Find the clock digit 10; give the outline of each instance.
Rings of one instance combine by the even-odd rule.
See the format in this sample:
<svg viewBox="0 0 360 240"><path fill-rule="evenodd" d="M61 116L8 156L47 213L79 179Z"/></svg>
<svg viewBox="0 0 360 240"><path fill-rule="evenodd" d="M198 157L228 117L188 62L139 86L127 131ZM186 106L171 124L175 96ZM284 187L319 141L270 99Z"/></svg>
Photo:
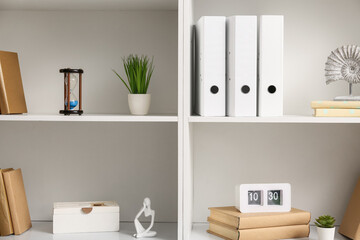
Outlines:
<svg viewBox="0 0 360 240"><path fill-rule="evenodd" d="M241 184L236 187L236 207L242 212L286 212L291 210L291 188L290 184L283 183L281 184Z"/></svg>
<svg viewBox="0 0 360 240"><path fill-rule="evenodd" d="M261 205L262 200L261 191L248 191L248 204L251 205Z"/></svg>

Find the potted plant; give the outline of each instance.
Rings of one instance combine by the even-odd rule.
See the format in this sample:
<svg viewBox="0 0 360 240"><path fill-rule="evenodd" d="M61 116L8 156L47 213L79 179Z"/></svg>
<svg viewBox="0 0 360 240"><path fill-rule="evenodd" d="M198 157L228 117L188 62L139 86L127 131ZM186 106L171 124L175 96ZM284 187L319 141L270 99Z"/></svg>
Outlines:
<svg viewBox="0 0 360 240"><path fill-rule="evenodd" d="M315 224L317 227L318 239L321 240L334 240L335 230L334 224L336 220L332 217L328 215L324 215L319 217L318 217L315 222Z"/></svg>
<svg viewBox="0 0 360 240"><path fill-rule="evenodd" d="M128 101L130 112L135 115L146 115L149 111L151 99L151 94L148 94L147 92L154 68L153 63L153 59L150 60L147 56L140 56L131 54L127 57L123 57L123 64L127 79L127 83L114 69L113 71L124 84L129 92L128 97Z"/></svg>

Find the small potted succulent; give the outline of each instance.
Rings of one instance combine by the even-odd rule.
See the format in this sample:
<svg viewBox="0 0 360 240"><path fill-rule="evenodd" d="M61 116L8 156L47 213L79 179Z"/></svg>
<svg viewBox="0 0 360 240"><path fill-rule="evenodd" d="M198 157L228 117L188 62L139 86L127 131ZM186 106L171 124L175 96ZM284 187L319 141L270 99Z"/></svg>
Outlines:
<svg viewBox="0 0 360 240"><path fill-rule="evenodd" d="M332 217L328 215L325 215L318 217L315 222L314 222L317 227L318 239L321 240L333 240L335 235L335 229L334 224L336 220Z"/></svg>
<svg viewBox="0 0 360 240"><path fill-rule="evenodd" d="M127 57L123 57L123 64L127 79L127 83L114 69L113 71L117 76L123 83L129 92L128 97L128 101L130 112L135 115L146 115L149 111L151 99L151 94L148 94L147 92L154 68L153 63L153 59L150 60L147 56L140 56L131 54Z"/></svg>

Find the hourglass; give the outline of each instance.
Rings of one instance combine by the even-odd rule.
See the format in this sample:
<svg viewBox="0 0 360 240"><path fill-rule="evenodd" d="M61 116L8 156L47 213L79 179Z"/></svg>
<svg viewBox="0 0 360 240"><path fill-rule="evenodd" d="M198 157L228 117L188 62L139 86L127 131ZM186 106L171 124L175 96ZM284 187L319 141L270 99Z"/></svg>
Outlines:
<svg viewBox="0 0 360 240"><path fill-rule="evenodd" d="M65 69L60 69L60 73L64 73L64 110L60 110L60 114L68 115L72 114L76 114L80 115L83 114L82 105L82 76L83 70L81 69L73 69L67 68ZM79 82L79 101L77 98L75 94L74 93L76 87Z"/></svg>

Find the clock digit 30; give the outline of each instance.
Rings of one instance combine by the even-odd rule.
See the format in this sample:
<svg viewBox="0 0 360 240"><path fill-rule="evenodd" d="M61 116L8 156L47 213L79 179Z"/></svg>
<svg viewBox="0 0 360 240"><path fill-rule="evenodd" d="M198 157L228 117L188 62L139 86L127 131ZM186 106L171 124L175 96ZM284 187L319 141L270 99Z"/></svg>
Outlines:
<svg viewBox="0 0 360 240"><path fill-rule="evenodd" d="M291 209L291 185L287 183L279 183L277 184L241 184L236 186L236 207L239 211L244 213L259 212L289 212Z"/></svg>

